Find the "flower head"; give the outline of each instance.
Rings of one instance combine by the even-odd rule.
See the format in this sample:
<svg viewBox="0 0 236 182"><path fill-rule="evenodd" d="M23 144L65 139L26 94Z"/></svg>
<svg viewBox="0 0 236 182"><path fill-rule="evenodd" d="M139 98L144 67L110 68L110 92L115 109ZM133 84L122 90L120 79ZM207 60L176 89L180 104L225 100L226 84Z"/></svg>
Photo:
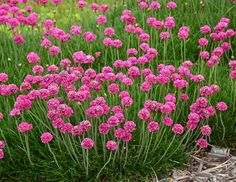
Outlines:
<svg viewBox="0 0 236 182"><path fill-rule="evenodd" d="M108 142L107 140L106 147L107 149L113 151L117 150L118 149L118 145L115 141L109 140Z"/></svg>
<svg viewBox="0 0 236 182"><path fill-rule="evenodd" d="M82 148L85 149L92 149L94 146L94 141L90 138L84 138L81 143Z"/></svg>
<svg viewBox="0 0 236 182"><path fill-rule="evenodd" d="M17 126L19 127L17 127L19 132L24 133L28 131L32 130L33 127L31 123L23 122L22 122Z"/></svg>
<svg viewBox="0 0 236 182"><path fill-rule="evenodd" d="M203 148L203 149L208 147L208 143L205 139L201 138L196 141L197 145L201 148Z"/></svg>
<svg viewBox="0 0 236 182"><path fill-rule="evenodd" d="M53 137L51 133L47 132L46 132L42 134L41 137L41 142L45 144L50 142L51 140L52 142Z"/></svg>

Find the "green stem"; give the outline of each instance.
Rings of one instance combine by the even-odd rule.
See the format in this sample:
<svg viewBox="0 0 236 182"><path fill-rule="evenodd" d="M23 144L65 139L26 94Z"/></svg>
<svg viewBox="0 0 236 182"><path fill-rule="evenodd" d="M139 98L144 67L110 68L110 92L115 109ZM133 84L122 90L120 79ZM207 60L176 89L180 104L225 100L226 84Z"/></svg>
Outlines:
<svg viewBox="0 0 236 182"><path fill-rule="evenodd" d="M96 177L96 179L98 179L100 175L103 170L107 165L110 161L111 160L112 152L110 152L109 159L108 160L101 169L98 173Z"/></svg>

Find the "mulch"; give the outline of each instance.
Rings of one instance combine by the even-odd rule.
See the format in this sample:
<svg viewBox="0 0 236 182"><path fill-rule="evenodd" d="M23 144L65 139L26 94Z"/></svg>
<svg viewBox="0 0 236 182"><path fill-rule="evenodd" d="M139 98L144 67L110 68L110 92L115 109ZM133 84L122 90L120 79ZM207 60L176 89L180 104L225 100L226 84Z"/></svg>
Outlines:
<svg viewBox="0 0 236 182"><path fill-rule="evenodd" d="M186 170L173 170L171 176L168 178L163 179L159 180L157 179L153 179L152 182L236 182L236 159L235 150L223 148L218 148L213 146L210 152L204 152L200 151L194 153L190 155L190 163L185 165L188 166Z"/></svg>

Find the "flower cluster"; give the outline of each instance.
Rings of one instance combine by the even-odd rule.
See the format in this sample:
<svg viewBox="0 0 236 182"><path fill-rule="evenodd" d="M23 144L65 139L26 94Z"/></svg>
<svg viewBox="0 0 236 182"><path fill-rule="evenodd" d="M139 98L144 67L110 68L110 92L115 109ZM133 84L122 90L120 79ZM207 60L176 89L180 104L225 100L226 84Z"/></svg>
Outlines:
<svg viewBox="0 0 236 182"><path fill-rule="evenodd" d="M118 155L126 165L129 150L138 151L138 159L145 161L150 153L156 154L164 135L168 144L164 156L168 153L171 145L175 142L182 146L189 144L185 137L193 138L198 146L203 149L208 147L208 139L214 131L213 125L208 121L219 113L227 111L229 107L225 102L212 98L220 92L220 85L210 83L213 81L218 84L217 79L211 77L217 75L211 67L218 65L223 58L232 50L231 40L236 34L234 30L229 28L230 19L224 17L213 27L206 25L200 27L200 35L196 42L197 52L196 61L187 60L186 55L189 40L195 36L192 26L179 26L178 18L172 16L178 5L173 1L168 1L166 4L148 0L136 0L136 5L142 15L141 19L135 11L129 10L124 1L124 8L119 15L113 15L115 19L110 18L109 5L94 3L84 0L77 0L75 10L83 14L86 8L93 14L95 29L89 30L82 23L69 25L65 28L61 28L55 17L48 19L39 19L39 15L33 12L33 6L25 6L23 11L20 7L27 4L27 0L0 1L6 3L0 5L0 25L10 27L14 42L18 47L25 42L24 38L19 32L28 26L33 27L32 31L38 28L40 50L30 50L25 55L25 63L30 69L24 72L25 76L18 86L9 83L12 77L4 72L0 72L0 96L8 101L11 95L14 103L9 112L10 119L20 121L17 125L18 134L25 137L26 146L22 146L30 159L28 141L32 139L30 134L39 131L38 141L41 145L45 144L53 155L55 161L58 166L57 158L50 147L54 147L64 145L72 159L78 162L81 155L84 160L82 164L88 170L89 163L88 154L96 154L96 159L106 158L106 152L110 152L109 162L113 154L114 162ZM170 41L172 42L173 55L176 51L174 44L180 44L181 62L171 62L167 59L170 53L167 49ZM236 60L229 60L230 78L236 78ZM6 141L0 140L0 159L4 159L4 152L6 145ZM169 14L162 17L155 15L164 7ZM51 2L47 0L38 0L33 3L45 5ZM6 118L8 113L0 113L0 122ZM57 6L62 4L62 0L50 0ZM203 73L204 68L210 70L209 75ZM117 9L117 4L115 4L113 14ZM41 113L33 112L39 108ZM121 30L115 28L120 24ZM173 142L168 143L171 137ZM72 45L73 40L76 44ZM99 154L103 152L103 156Z"/></svg>

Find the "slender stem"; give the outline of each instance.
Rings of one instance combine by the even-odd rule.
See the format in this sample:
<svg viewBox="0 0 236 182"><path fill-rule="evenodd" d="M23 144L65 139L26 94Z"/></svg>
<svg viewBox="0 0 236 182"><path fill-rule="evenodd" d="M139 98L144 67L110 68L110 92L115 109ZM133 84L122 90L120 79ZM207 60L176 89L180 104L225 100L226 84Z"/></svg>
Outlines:
<svg viewBox="0 0 236 182"><path fill-rule="evenodd" d="M61 169L61 167L58 162L55 155L50 146L50 144L47 144L50 152L53 156L54 160L56 163L59 169Z"/></svg>
<svg viewBox="0 0 236 182"><path fill-rule="evenodd" d="M126 165L128 158L128 142L126 142L126 148L125 146L126 151L125 160L123 167L123 169Z"/></svg>
<svg viewBox="0 0 236 182"><path fill-rule="evenodd" d="M98 173L96 177L96 179L98 179L100 175L103 170L107 165L110 161L111 160L112 152L110 152L109 159L108 160L101 169Z"/></svg>
<svg viewBox="0 0 236 182"><path fill-rule="evenodd" d="M146 159L147 159L150 148L152 141L153 133L151 133L151 136L149 140L149 144L147 150L145 152L145 157L143 163L144 165L146 161Z"/></svg>
<svg viewBox="0 0 236 182"><path fill-rule="evenodd" d="M171 141L171 142L165 151L165 152L162 156L155 164L155 165L159 163L166 155L173 143L175 141L176 135L174 135L174 136Z"/></svg>
<svg viewBox="0 0 236 182"><path fill-rule="evenodd" d="M33 163L31 159L30 151L28 137L28 133L24 135L25 137L25 142L27 154L30 164L31 165L33 165Z"/></svg>
<svg viewBox="0 0 236 182"><path fill-rule="evenodd" d="M225 126L222 119L222 114L220 112L220 119L223 129L223 135L222 138L224 142L225 136Z"/></svg>

